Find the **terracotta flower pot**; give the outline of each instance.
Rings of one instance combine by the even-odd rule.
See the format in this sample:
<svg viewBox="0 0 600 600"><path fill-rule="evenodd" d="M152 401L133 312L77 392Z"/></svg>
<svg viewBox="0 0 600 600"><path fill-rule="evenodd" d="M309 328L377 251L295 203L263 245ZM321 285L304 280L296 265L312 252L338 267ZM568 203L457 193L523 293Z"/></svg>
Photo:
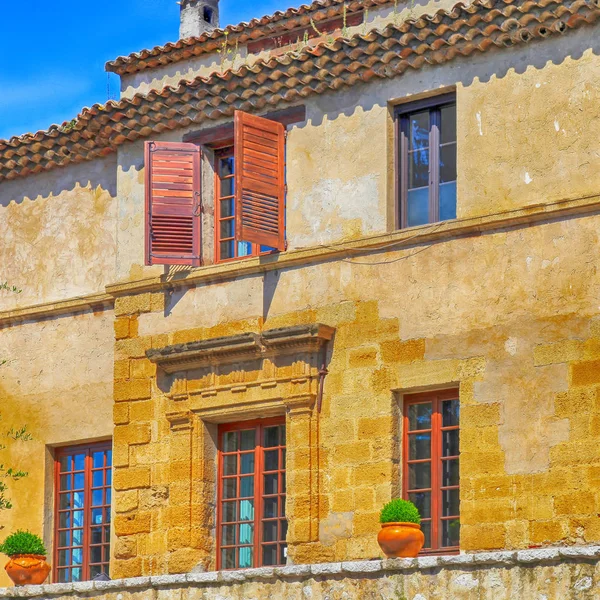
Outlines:
<svg viewBox="0 0 600 600"><path fill-rule="evenodd" d="M382 550L388 558L409 558L416 557L424 545L425 538L420 525L412 523L392 522L382 524L382 528L378 535L378 542Z"/></svg>
<svg viewBox="0 0 600 600"><path fill-rule="evenodd" d="M50 566L46 563L45 556L25 554L12 556L5 568L7 573L16 586L31 585L41 585L46 579L50 571Z"/></svg>

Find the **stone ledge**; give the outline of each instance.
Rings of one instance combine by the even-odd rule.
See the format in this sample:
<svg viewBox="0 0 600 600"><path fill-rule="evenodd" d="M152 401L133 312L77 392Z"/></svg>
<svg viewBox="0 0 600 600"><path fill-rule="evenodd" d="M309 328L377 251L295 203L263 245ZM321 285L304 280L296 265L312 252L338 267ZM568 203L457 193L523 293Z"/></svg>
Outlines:
<svg viewBox="0 0 600 600"><path fill-rule="evenodd" d="M276 568L268 567L244 570L143 577L112 581L51 584L0 589L0 600L11 598L53 598L69 596L74 598L84 597L90 599L110 598L111 594L126 591L134 598L137 590L144 595L147 591L174 588L178 590L200 587L208 588L226 585L234 586L252 583L267 585L277 580L289 580L292 586L296 580L308 581L319 577L319 581L344 579L351 580L386 578L407 573L421 572L423 577L434 576L432 570L464 571L466 575L496 567L509 567L518 568L558 564L595 562L600 560L600 546L582 546L578 547L545 548L516 551L505 551L443 556L429 556L412 559L395 559L297 565ZM579 578L574 585L584 585Z"/></svg>

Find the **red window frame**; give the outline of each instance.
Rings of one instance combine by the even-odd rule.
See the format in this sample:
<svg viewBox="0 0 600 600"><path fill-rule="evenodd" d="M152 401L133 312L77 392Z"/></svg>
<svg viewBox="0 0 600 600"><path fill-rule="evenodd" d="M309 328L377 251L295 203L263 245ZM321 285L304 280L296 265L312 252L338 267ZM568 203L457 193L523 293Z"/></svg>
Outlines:
<svg viewBox="0 0 600 600"><path fill-rule="evenodd" d="M112 475L112 442L103 442L60 448L56 450L54 472L55 479L54 492L55 502L54 523L53 582L87 581L104 572L108 575L110 558ZM79 523L75 523L76 513L80 513ZM80 558L78 562L74 562L75 552ZM80 576L73 576L78 570ZM101 464L97 461L100 454ZM76 501L76 494L81 500Z"/></svg>
<svg viewBox="0 0 600 600"><path fill-rule="evenodd" d="M458 506L460 506L460 483L458 469L460 452L456 454L447 454L456 438L451 432L460 430L460 405L458 389L445 390L408 395L404 397L403 440L403 475L402 480L403 498L415 502L422 512L422 526L424 530L430 528L430 545L422 550L423 554L447 553L459 550L459 532L452 536L458 543L444 544L444 528L449 536L451 527L460 526L460 511L456 514L447 514L452 506L452 501L458 494ZM411 428L411 415L416 415L416 411L411 411L412 406L431 404L431 414L429 427ZM418 487L415 474L415 486L411 485L411 466L430 463L430 485ZM419 436L426 439L430 438L429 453L430 457L410 457L410 442L413 435L416 441ZM453 424L444 424L444 411L446 407L455 408L458 412L447 411L448 421ZM424 500L428 493L430 500L430 517L426 513ZM455 478L458 482L445 485L444 475L450 479ZM415 452L419 442L415 441ZM426 444L421 444L421 448L427 448Z"/></svg>
<svg viewBox="0 0 600 600"><path fill-rule="evenodd" d="M247 255L239 256L239 244L244 243L235 238L235 197L234 193L235 175L234 146L228 146L215 150L215 229L215 263L225 263L260 256L258 255L271 254L273 250L262 250L258 244L252 243L248 243L252 249ZM234 256L222 258L221 244L225 242L233 243ZM231 159L232 169L231 174L223 176L221 172L221 161L225 159ZM231 194L222 195L222 183L230 179L232 182ZM231 223L232 235L226 237L222 236L222 225L227 222ZM229 215L224 215L222 211L222 202L229 202L231 206L231 210Z"/></svg>
<svg viewBox="0 0 600 600"><path fill-rule="evenodd" d="M285 516L286 486L286 459L285 416L266 419L247 421L219 426L218 437L217 545L217 570L228 570L266 566L284 566L287 553L287 520ZM242 450L241 432L254 430L254 450ZM265 429L279 427L279 439L277 445L265 445ZM232 432L237 433L237 450L224 449L224 437ZM253 491L252 495L242 496L242 478L254 477ZM253 519L241 519L242 502L253 501ZM254 470L243 472L241 456L253 454ZM266 454L277 452L277 469L267 469ZM252 541L240 542L242 527L252 526ZM251 564L240 566L242 548L248 548L252 557ZM277 493L268 493L265 484L266 477L275 478L277 487ZM235 537L232 544L226 542L225 529L235 527ZM264 540L264 531L274 526L276 530L275 540ZM275 561L264 561L263 552L275 548ZM225 493L227 481L235 480L235 492L233 496ZM226 564L223 555L234 551L234 565ZM231 462L224 462L230 457L237 456L235 462L235 474L231 474ZM226 517L227 504L233 507L233 520ZM275 514L266 515L265 507L275 505Z"/></svg>

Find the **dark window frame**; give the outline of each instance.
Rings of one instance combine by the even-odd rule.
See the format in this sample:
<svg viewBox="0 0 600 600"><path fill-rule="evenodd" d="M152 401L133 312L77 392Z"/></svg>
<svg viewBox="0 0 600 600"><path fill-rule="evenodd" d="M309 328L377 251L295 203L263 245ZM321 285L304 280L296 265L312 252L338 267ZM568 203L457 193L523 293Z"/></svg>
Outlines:
<svg viewBox="0 0 600 600"><path fill-rule="evenodd" d="M439 158L440 136L440 110L445 107L456 104L456 92L450 92L442 95L433 96L420 100L399 105L394 108L395 146L395 228L404 229L408 227L408 200L409 166L408 156L409 148L408 130L409 122L409 116L414 113L426 110L430 111L430 128L429 133L430 165L428 186L429 190L429 216L427 224L440 223L439 208Z"/></svg>
<svg viewBox="0 0 600 600"><path fill-rule="evenodd" d="M251 567L238 567L239 557L236 551L236 566L229 569L259 568L264 565L262 547L276 545L277 556L283 547L287 547L286 539L281 539L283 522L287 533L287 520L285 513L286 490L285 485L287 438L284 444L273 448L279 451L279 468L275 471L266 471L264 463L265 448L263 444L263 432L265 428L277 426L286 426L285 416L231 423L219 425L218 435L217 498L217 527L216 546L217 570L228 570L223 563L222 550L229 548L253 547L253 563ZM223 531L224 525L223 505L232 499L236 504L240 501L241 483L236 483L236 498L224 498L223 487L225 479L232 478L239 482L244 474L240 473L240 450L229 452L223 451L223 439L225 434L233 431L237 432L255 429L254 466L254 520L246 522L254 524L252 544L241 544L237 536L234 545L223 544ZM263 537L263 523L277 521L278 542L264 542ZM266 494L264 488L264 474L279 473L277 494ZM264 517L263 500L270 497L278 497L278 514L274 517ZM224 472L224 455L238 454L237 474L228 476ZM236 511L237 518L235 522L228 521L224 523L236 523L236 533L241 522ZM279 563L271 566L285 566L285 563Z"/></svg>
<svg viewBox="0 0 600 600"><path fill-rule="evenodd" d="M459 490L460 496L460 476L457 485L443 485L442 468L444 461L457 461L460 465L460 447L458 455L452 455L444 456L443 445L443 431L458 430L460 439L460 415L458 425L443 426L442 411L442 403L457 399L460 408L459 388L448 389L405 395L403 401L402 462L402 497L407 500L411 500L409 493L430 493L431 516L422 520L431 522L431 547L422 549L421 554L450 554L459 552L460 545L444 546L442 542L442 522L447 521L460 520L460 504L458 515L443 515L443 491ZM423 433L431 435L431 446L430 459L410 459L409 450L409 438L411 434ZM413 405L431 403L432 407L431 424L430 428L410 430L409 407ZM409 465L420 462L429 462L431 466L431 482L429 488L410 488Z"/></svg>
<svg viewBox="0 0 600 600"><path fill-rule="evenodd" d="M53 581L56 583L73 581L71 570L81 568L82 578L75 581L90 581L93 577L91 571L94 566L101 567L101 571L109 575L111 542L112 478L113 469L112 460L112 441L101 441L57 448L54 453L54 498L53 567ZM74 494L75 473L84 474L84 492L83 517L83 524L81 528L75 526L73 517L76 507L61 509L61 496L66 493ZM66 471L61 469L61 459L85 454L83 470L77 469L73 457L70 461L72 468ZM74 548L82 548L82 565L72 565L72 552ZM70 564L65 567L59 565L59 553L65 549L71 556ZM94 525L91 521L92 517L92 510L102 510L104 517L101 524ZM98 452L104 452L103 467L94 467L93 455ZM102 490L102 505L93 506L93 490ZM61 528L60 514L70 512L70 527ZM93 563L91 561L92 547L100 547L101 561ZM100 470L104 472L102 486L94 486L93 475ZM60 534L68 532L72 544L66 546L60 546ZM82 546L74 545L73 531L82 530ZM66 477L72 480L71 489L61 490L61 477ZM101 529L101 543L93 544L92 529ZM70 575L65 581L61 581L59 571L65 571ZM111 454L110 465L107 460L107 453ZM105 561L106 550L110 554ZM106 503L107 498L111 501Z"/></svg>

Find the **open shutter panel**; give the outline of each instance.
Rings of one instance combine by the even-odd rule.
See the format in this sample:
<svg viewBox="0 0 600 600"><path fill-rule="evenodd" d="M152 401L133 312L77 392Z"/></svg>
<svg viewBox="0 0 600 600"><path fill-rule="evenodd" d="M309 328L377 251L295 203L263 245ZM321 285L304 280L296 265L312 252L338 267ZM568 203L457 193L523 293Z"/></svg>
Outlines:
<svg viewBox="0 0 600 600"><path fill-rule="evenodd" d="M235 129L235 191L236 239L274 248L281 251L285 250L285 132L283 124L236 110L234 119Z"/></svg>
<svg viewBox="0 0 600 600"><path fill-rule="evenodd" d="M146 190L146 264L182 265L199 266L201 261L201 151L197 145L186 143L156 142L145 142Z"/></svg>

